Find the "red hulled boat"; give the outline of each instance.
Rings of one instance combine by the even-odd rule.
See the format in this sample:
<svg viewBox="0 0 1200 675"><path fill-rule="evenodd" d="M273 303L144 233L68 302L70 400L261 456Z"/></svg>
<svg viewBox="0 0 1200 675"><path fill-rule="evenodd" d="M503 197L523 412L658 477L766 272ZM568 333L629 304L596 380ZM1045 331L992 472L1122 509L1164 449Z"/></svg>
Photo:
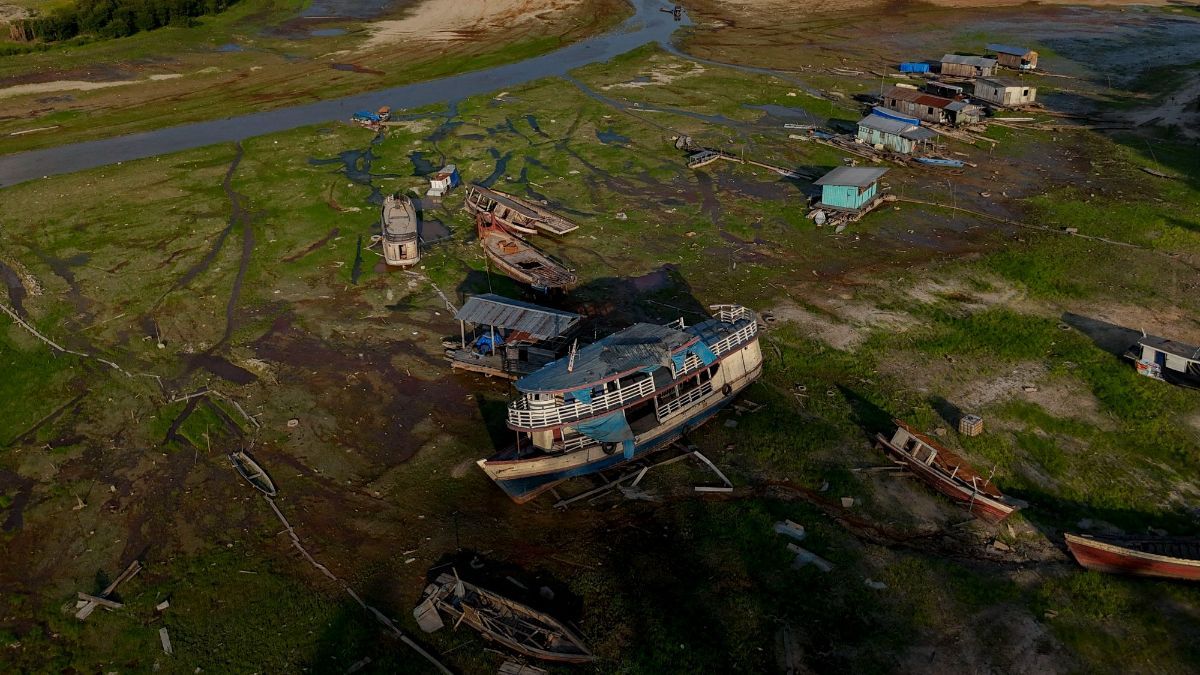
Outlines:
<svg viewBox="0 0 1200 675"><path fill-rule="evenodd" d="M899 420L894 420L898 428L891 439L877 435L879 445L900 464L906 467L924 482L966 508L972 514L992 522L1002 521L1016 509L991 482L981 476L961 457Z"/></svg>
<svg viewBox="0 0 1200 675"><path fill-rule="evenodd" d="M1086 568L1103 572L1189 580L1200 580L1200 540L1195 539L1078 535L1064 534L1069 549L1079 564Z"/></svg>

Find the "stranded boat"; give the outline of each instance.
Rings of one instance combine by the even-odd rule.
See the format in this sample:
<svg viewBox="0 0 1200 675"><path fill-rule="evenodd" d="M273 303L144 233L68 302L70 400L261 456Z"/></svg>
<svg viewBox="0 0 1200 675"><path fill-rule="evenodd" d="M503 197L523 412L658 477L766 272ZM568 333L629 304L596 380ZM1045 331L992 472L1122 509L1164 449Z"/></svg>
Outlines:
<svg viewBox="0 0 1200 675"><path fill-rule="evenodd" d="M661 448L710 419L761 374L762 362L754 313L738 305L714 305L715 317L687 327L681 319L668 325L638 323L569 354L514 383L521 396L508 405L508 426L517 432L517 444L477 463L515 502L524 503L566 479L614 467Z"/></svg>
<svg viewBox="0 0 1200 675"><path fill-rule="evenodd" d="M403 267L411 266L419 262L420 256L418 237L418 219L415 206L409 197L399 194L391 194L385 200L382 208L381 219L382 241L384 259L387 265Z"/></svg>
<svg viewBox="0 0 1200 675"><path fill-rule="evenodd" d="M1069 534L1064 536L1068 547L1079 564L1088 569L1104 572L1200 581L1200 540L1193 539L1079 535Z"/></svg>
<svg viewBox="0 0 1200 675"><path fill-rule="evenodd" d="M447 359L453 368L513 379L529 374L566 353L569 339L578 329L581 316L491 294L470 297L454 317L460 322L460 337L443 340Z"/></svg>
<svg viewBox="0 0 1200 675"><path fill-rule="evenodd" d="M552 212L524 199L512 195L473 184L468 191L465 204L468 211L474 214L492 214L512 231L524 234L535 234L540 231L552 235L563 235L578 229L578 225Z"/></svg>
<svg viewBox="0 0 1200 675"><path fill-rule="evenodd" d="M1135 362L1139 374L1165 381L1169 383L1192 388L1200 388L1200 348L1164 338L1152 336L1144 336L1126 351L1125 357Z"/></svg>
<svg viewBox="0 0 1200 675"><path fill-rule="evenodd" d="M478 631L486 638L497 642L517 652L535 658L566 663L588 663L595 659L580 638L559 621L544 613L459 579L456 575L442 573L425 590L423 599L413 610L414 617L424 632L431 633L444 627L443 615L456 625L464 623Z"/></svg>
<svg viewBox="0 0 1200 675"><path fill-rule="evenodd" d="M276 496L277 491L273 482L263 469L244 451L238 451L230 454L231 462L239 474L254 487L270 497Z"/></svg>
<svg viewBox="0 0 1200 675"><path fill-rule="evenodd" d="M515 234L493 213L477 213L476 218L477 230L480 243L488 257L492 262L514 280L527 284L539 291L569 290L575 286L578 280L576 275L564 265Z"/></svg>
<svg viewBox="0 0 1200 675"><path fill-rule="evenodd" d="M972 514L992 522L1000 522L1016 509L989 480L982 477L962 458L899 420L894 420L898 428L890 440L879 433L877 440L881 447L924 482L966 508Z"/></svg>

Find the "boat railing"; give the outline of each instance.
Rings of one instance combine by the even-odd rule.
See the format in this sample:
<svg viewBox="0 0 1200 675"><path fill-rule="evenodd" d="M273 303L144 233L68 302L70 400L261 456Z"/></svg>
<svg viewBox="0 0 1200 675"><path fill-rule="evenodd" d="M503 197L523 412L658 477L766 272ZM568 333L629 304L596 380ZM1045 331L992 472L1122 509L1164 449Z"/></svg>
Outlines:
<svg viewBox="0 0 1200 675"><path fill-rule="evenodd" d="M383 236L386 241L394 243L402 243L412 241L416 241L418 238L418 234L415 228L410 231L395 233L389 230L389 228L385 226L383 229Z"/></svg>
<svg viewBox="0 0 1200 675"><path fill-rule="evenodd" d="M757 334L757 323L749 322L741 328L709 346L714 355L719 358L747 342ZM682 377L700 369L705 365L695 354L689 353L685 359L683 368L676 373L676 378Z"/></svg>
<svg viewBox="0 0 1200 675"><path fill-rule="evenodd" d="M552 450L558 452L571 452L582 448L591 444L597 443L596 440L584 435L581 435L560 441L555 441L552 446Z"/></svg>
<svg viewBox="0 0 1200 675"><path fill-rule="evenodd" d="M734 304L719 304L710 306L710 310L714 311L714 317L723 322L728 323L735 323L740 320L754 321L755 317L752 311L742 306Z"/></svg>
<svg viewBox="0 0 1200 675"><path fill-rule="evenodd" d="M526 394L509 404L508 421L511 426L524 429L534 429L562 425L599 415L622 407L629 402L647 397L655 391L653 379L647 376L634 383L602 395L594 396L590 403L575 401L558 405L532 406L530 397Z"/></svg>
<svg viewBox="0 0 1200 675"><path fill-rule="evenodd" d="M712 393L713 389L711 382L707 382L702 385L678 398L669 402L658 409L658 416L660 420Z"/></svg>

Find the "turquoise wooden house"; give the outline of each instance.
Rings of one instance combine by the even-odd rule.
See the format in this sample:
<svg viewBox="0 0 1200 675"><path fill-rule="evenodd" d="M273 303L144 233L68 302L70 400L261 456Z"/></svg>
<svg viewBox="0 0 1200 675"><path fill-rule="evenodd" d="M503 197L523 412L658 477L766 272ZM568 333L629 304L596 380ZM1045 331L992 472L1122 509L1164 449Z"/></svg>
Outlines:
<svg viewBox="0 0 1200 675"><path fill-rule="evenodd" d="M885 149L902 154L911 154L929 149L939 135L929 129L919 126L919 119L903 117L900 113L876 107L873 112L858 122L857 129L857 138L867 144L880 149Z"/></svg>
<svg viewBox="0 0 1200 675"><path fill-rule="evenodd" d="M889 169L879 167L838 167L823 176L814 183L822 188L821 202L816 207L846 211L857 211L870 204L877 196L880 179Z"/></svg>

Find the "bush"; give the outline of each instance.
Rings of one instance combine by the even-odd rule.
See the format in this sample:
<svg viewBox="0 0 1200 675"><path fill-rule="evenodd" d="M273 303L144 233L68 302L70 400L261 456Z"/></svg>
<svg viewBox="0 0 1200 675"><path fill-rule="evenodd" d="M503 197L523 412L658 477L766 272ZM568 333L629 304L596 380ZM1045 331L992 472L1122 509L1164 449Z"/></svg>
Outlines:
<svg viewBox="0 0 1200 675"><path fill-rule="evenodd" d="M24 20L22 24L36 39L46 42L57 42L85 35L113 38L128 36L138 32L152 30L165 26L191 26L195 17L218 13L233 5L238 0L77 0L73 5L57 9L48 15Z"/></svg>

